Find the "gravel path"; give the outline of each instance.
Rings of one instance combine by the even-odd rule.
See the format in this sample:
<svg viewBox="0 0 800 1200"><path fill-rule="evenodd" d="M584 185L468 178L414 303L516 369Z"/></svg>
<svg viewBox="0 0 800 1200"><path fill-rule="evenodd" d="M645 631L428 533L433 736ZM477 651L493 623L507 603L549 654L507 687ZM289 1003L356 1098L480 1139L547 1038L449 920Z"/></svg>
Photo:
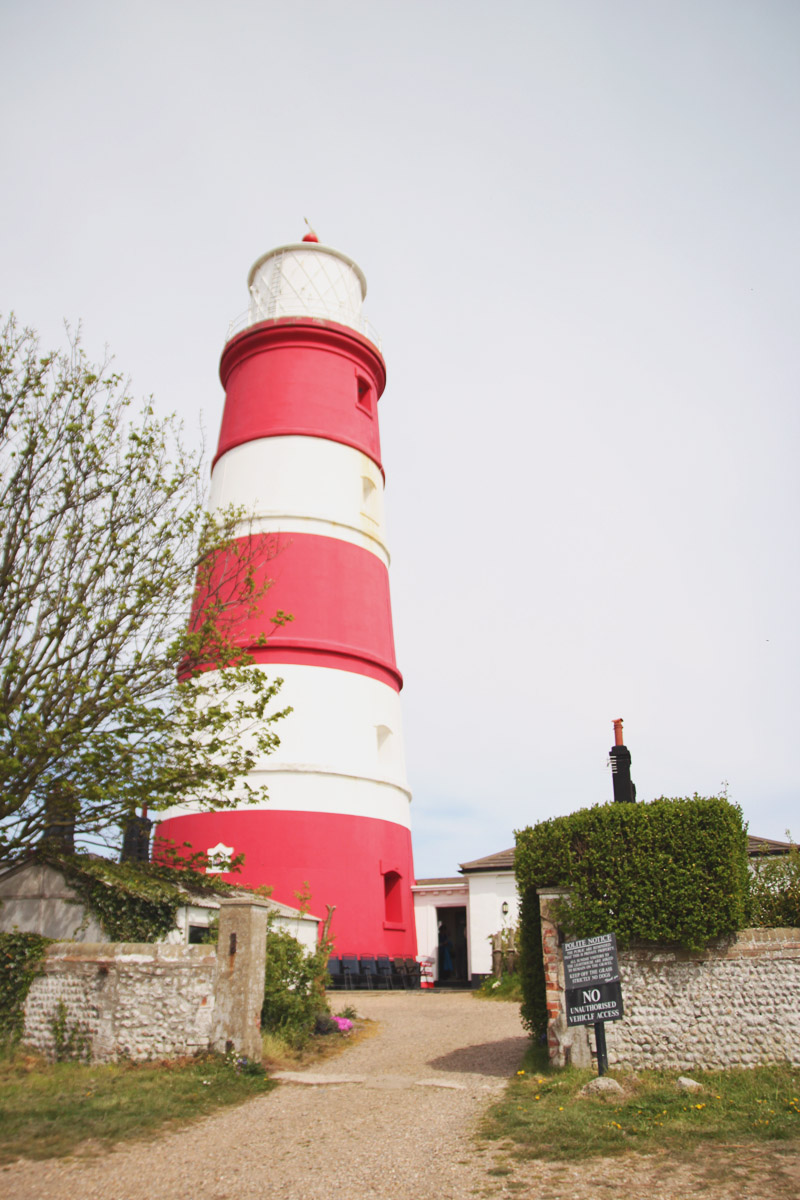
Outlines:
<svg viewBox="0 0 800 1200"><path fill-rule="evenodd" d="M0 1170L0 1195L6 1200L328 1200L341 1194L349 1200L477 1200L511 1195L526 1200L735 1200L796 1200L800 1193L800 1157L794 1144L770 1147L710 1147L683 1161L667 1155L634 1155L576 1163L521 1162L506 1157L503 1145L476 1143L475 1132L482 1112L518 1067L526 1046L516 1005L476 1001L471 995L416 993L359 994L355 999L360 1014L378 1022L377 1033L347 1048L344 1054L300 1073L286 1073L281 1088L233 1109L226 1109L184 1128L138 1143L125 1143L103 1157L17 1163Z"/></svg>
<svg viewBox="0 0 800 1200"><path fill-rule="evenodd" d="M480 1112L518 1067L527 1043L514 1005L476 1001L470 994L360 993L354 998L359 1013L380 1023L378 1032L301 1075L327 1083L283 1083L276 1091L144 1143L126 1143L102 1158L16 1163L0 1173L0 1192L9 1200L254 1200L328 1200L339 1193L351 1200L460 1200L487 1178L479 1155L473 1154L471 1138Z"/></svg>

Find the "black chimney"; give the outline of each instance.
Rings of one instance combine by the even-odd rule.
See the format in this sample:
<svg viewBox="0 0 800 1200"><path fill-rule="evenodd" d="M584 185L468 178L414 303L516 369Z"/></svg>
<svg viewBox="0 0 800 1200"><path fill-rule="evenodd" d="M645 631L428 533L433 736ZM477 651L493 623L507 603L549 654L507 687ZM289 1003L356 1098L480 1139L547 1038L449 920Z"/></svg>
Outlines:
<svg viewBox="0 0 800 1200"><path fill-rule="evenodd" d="M148 862L150 850L150 834L152 823L144 810L141 816L133 814L126 818L123 825L123 839L120 862L130 862L135 861Z"/></svg>
<svg viewBox="0 0 800 1200"><path fill-rule="evenodd" d="M634 803L636 798L636 786L632 783L630 772L631 754L623 742L622 725L622 719L614 719L615 744L610 750L614 803Z"/></svg>

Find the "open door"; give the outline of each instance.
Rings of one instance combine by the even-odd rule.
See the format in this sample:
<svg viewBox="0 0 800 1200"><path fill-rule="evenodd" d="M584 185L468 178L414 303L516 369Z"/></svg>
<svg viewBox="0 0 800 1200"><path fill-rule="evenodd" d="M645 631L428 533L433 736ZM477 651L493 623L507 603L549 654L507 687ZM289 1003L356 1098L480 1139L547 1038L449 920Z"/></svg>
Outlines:
<svg viewBox="0 0 800 1200"><path fill-rule="evenodd" d="M449 906L436 909L438 933L437 972L437 986L468 986L467 923L466 906Z"/></svg>

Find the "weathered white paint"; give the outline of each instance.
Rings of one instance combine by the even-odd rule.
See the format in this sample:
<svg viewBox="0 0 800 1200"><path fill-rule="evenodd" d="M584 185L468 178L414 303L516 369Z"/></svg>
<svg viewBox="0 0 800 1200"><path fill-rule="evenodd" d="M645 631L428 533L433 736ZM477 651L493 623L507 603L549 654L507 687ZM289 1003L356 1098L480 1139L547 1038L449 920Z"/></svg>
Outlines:
<svg viewBox="0 0 800 1200"><path fill-rule="evenodd" d="M384 489L381 471L369 457L353 447L322 438L291 435L257 439L234 447L216 462L212 474L208 508L214 513L231 506L242 509L245 515L239 533L299 532L339 538L369 550L389 566L384 514Z"/></svg>
<svg viewBox="0 0 800 1200"><path fill-rule="evenodd" d="M271 927L284 930L297 939L308 951L313 952L317 946L320 921L318 917L269 899L268 904L271 915L270 919ZM176 928L162 939L166 944L188 944L190 927L207 929L214 920L218 918L220 906L220 896L196 898L195 902L179 909L176 915Z"/></svg>

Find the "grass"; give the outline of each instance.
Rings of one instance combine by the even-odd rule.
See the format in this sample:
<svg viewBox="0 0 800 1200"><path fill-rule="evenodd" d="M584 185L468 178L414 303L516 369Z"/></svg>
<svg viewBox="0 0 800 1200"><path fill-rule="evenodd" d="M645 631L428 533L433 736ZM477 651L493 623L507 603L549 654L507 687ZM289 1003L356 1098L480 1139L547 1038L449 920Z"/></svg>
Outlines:
<svg viewBox="0 0 800 1200"><path fill-rule="evenodd" d="M322 1062L341 1053L346 1047L374 1034L377 1028L375 1023L359 1018L353 1006L346 1006L335 1014L354 1020L354 1028L347 1034L331 1033L323 1035L310 1034L299 1045L293 1036L285 1037L281 1031L262 1031L263 1065L267 1071L290 1069Z"/></svg>
<svg viewBox="0 0 800 1200"><path fill-rule="evenodd" d="M75 1062L52 1063L19 1050L0 1057L0 1164L20 1158L41 1159L71 1154L81 1142L85 1152L108 1147L117 1141L144 1136L169 1124L184 1123L226 1105L239 1103L253 1096L264 1094L276 1086L263 1074L238 1073L232 1061L213 1056L170 1063L89 1065Z"/></svg>
<svg viewBox="0 0 800 1200"><path fill-rule="evenodd" d="M500 979L489 977L482 982L480 986L473 992L473 996L478 999L507 1001L519 1004L523 1002L523 997L521 984L518 974L505 974Z"/></svg>
<svg viewBox="0 0 800 1200"><path fill-rule="evenodd" d="M490 1110L481 1132L488 1140L504 1139L510 1154L522 1158L576 1160L635 1150L642 1152L689 1150L703 1143L759 1143L800 1140L800 1070L785 1066L763 1067L750 1070L693 1072L690 1076L703 1085L700 1093L684 1093L675 1084L681 1071L649 1071L636 1075L610 1072L623 1088L623 1093L608 1097L583 1097L578 1092L595 1074L590 1069L551 1070L541 1049L531 1049L517 1078L510 1085L503 1099Z"/></svg>
<svg viewBox="0 0 800 1200"><path fill-rule="evenodd" d="M144 1137L167 1127L180 1124L267 1092L276 1086L263 1071L244 1072L236 1068L236 1060L212 1055L172 1062L96 1064L73 1062L50 1063L40 1056L21 1050L0 1052L0 1165L19 1158L40 1159L62 1156L76 1152L87 1153L102 1151L119 1141ZM276 1033L263 1033L263 1065L266 1071L309 1065L337 1055L345 1046L375 1032L373 1024L360 1022L349 1035L312 1036L301 1050Z"/></svg>

